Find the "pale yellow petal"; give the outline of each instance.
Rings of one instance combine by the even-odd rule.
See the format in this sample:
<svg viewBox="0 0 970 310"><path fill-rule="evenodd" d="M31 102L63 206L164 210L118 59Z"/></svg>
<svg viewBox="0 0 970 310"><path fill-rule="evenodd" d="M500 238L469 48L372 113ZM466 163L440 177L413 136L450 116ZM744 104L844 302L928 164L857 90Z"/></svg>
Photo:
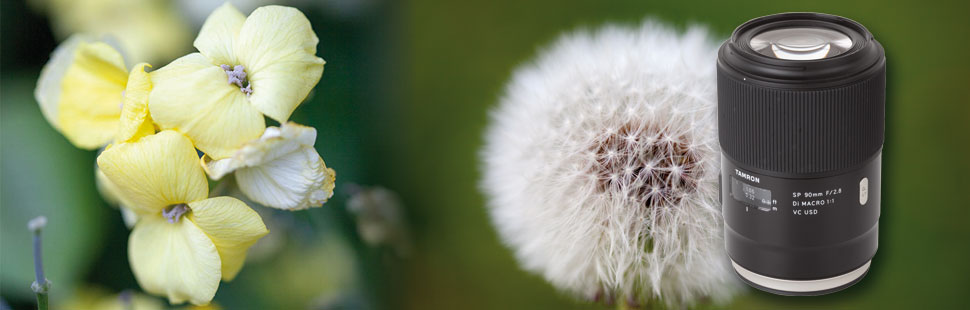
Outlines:
<svg viewBox="0 0 970 310"><path fill-rule="evenodd" d="M216 64L221 64L236 65L236 59L233 50L233 44L246 18L246 17L227 1L208 16L194 42L194 46L205 56L211 61Z"/></svg>
<svg viewBox="0 0 970 310"><path fill-rule="evenodd" d="M137 223L138 217L137 213L126 207L123 206L119 208L122 215L123 221L126 227L130 229Z"/></svg>
<svg viewBox="0 0 970 310"><path fill-rule="evenodd" d="M135 142L117 144L106 149L98 158L98 165L111 182L116 185L121 199L130 205L126 206L138 213L157 216L163 208L174 204L185 203L205 199L208 194L208 185L202 169L198 164L199 158L189 139L174 131L162 131L157 134L144 137Z"/></svg>
<svg viewBox="0 0 970 310"><path fill-rule="evenodd" d="M125 48L132 60L138 63L142 61L160 63L168 62L189 50L194 29L190 21L185 19L178 8L178 4L173 1L161 1L157 0L147 1L121 1L113 0L111 8L106 12L107 18L91 24L91 29L117 36L121 44ZM82 1L86 4L90 1ZM121 10L118 6L124 6Z"/></svg>
<svg viewBox="0 0 970 310"><path fill-rule="evenodd" d="M138 215L133 211L127 207L130 203L123 201L120 193L120 189L109 179L97 165L95 165L96 186L103 199L108 203L119 208L123 221L126 227L131 229L138 219Z"/></svg>
<svg viewBox="0 0 970 310"><path fill-rule="evenodd" d="M132 228L138 219L138 215L126 206L131 204L123 201L120 193L120 189L112 182L108 178L99 167L95 164L96 186L103 199L108 203L119 208L123 221L128 228Z"/></svg>
<svg viewBox="0 0 970 310"><path fill-rule="evenodd" d="M154 125L149 114L148 107L148 100L152 85L149 75L145 70L151 66L146 63L141 63L133 67L129 75L127 84L123 98L123 103L120 121L120 126L116 142L125 142L149 135L154 134Z"/></svg>
<svg viewBox="0 0 970 310"><path fill-rule="evenodd" d="M62 83L64 76L74 60L75 53L80 43L92 41L90 37L82 34L72 35L72 36L60 44L58 46L51 55L50 59L41 70L37 85L34 92L35 98L38 102L43 116L55 129L59 129L58 118L58 107L59 101L62 91Z"/></svg>
<svg viewBox="0 0 970 310"><path fill-rule="evenodd" d="M204 232L209 236L215 245L222 261L222 278L227 281L232 280L243 266L248 248L269 232L257 213L240 200L230 197L216 197L194 202L188 204L192 211L187 217L192 221Z"/></svg>
<svg viewBox="0 0 970 310"><path fill-rule="evenodd" d="M229 156L247 141L258 138L265 128L265 123L262 114L251 106L244 93L236 86L229 84L225 71L208 61L204 55L194 53L183 57L151 73L153 88L149 98L149 109L152 119L163 129L174 129L187 135L197 147L214 159L221 159Z"/></svg>
<svg viewBox="0 0 970 310"><path fill-rule="evenodd" d="M115 137L120 119L122 91L126 88L127 74L121 54L104 42L79 42L73 61L65 73L61 83L62 91L59 99L57 121L60 130L71 143L80 148L93 149L106 145Z"/></svg>
<svg viewBox="0 0 970 310"><path fill-rule="evenodd" d="M235 43L235 51L238 60L246 69L253 91L249 99L253 106L266 115L279 122L285 122L296 108L307 96L319 80L323 72L324 60L316 56L316 46L319 41L306 17L297 9L279 6L265 6L257 9L247 18L239 33L238 39Z"/></svg>
<svg viewBox="0 0 970 310"><path fill-rule="evenodd" d="M129 297L131 300L130 305L123 302L119 293L111 296L107 296L99 301L99 303L88 309L93 310L161 310L168 309L164 305L162 300L142 294L136 293ZM64 307L58 309L66 309L83 310L85 309L80 309Z"/></svg>
<svg viewBox="0 0 970 310"><path fill-rule="evenodd" d="M234 171L242 166L242 163L233 159L233 157L224 158L219 160L214 160L207 155L203 155L200 161L200 163L209 177L214 180L219 180L228 174Z"/></svg>
<svg viewBox="0 0 970 310"><path fill-rule="evenodd" d="M272 161L257 166L241 168L235 171L236 181L241 191L254 201L269 207L286 210L300 210L312 207L322 206L333 194L335 175L335 171L327 167L322 159L312 147L302 147L297 151L291 152Z"/></svg>
<svg viewBox="0 0 970 310"><path fill-rule="evenodd" d="M120 206L121 204L120 191L115 184L113 184L101 170L96 164L95 167L96 187L99 192L104 200L108 203L115 206Z"/></svg>
<svg viewBox="0 0 970 310"><path fill-rule="evenodd" d="M95 286L83 286L74 289L74 292L69 299L50 308L55 309L84 310L124 310L126 308L122 301L121 295L116 293L110 293L105 289ZM161 300L141 293L132 293L128 296L130 299L130 309L137 310L159 310L166 309L163 305Z"/></svg>
<svg viewBox="0 0 970 310"><path fill-rule="evenodd" d="M184 54L191 43L194 34L192 26L185 13L180 10L181 4L198 3L203 1L192 1L181 3L175 1L161 0L41 0L28 2L46 2L51 25L56 35L61 36L77 33L109 34L117 38L120 46L125 48L131 64L143 61L152 63L169 61Z"/></svg>
<svg viewBox="0 0 970 310"><path fill-rule="evenodd" d="M241 167L256 166L295 151L304 145L312 147L316 138L316 132L314 128L288 122L279 127L267 127L259 138L248 142L242 147L234 152L232 157L216 160L208 156L203 156L202 164L210 178L217 180Z"/></svg>
<svg viewBox="0 0 970 310"><path fill-rule="evenodd" d="M221 262L216 247L211 240L199 227L184 218L173 224L160 217L144 217L135 227L130 236L128 246L129 263L138 283L146 292L167 297L170 303L175 304L187 302L198 305L208 304L216 293L221 277Z"/></svg>
<svg viewBox="0 0 970 310"><path fill-rule="evenodd" d="M254 201L269 207L287 210L297 210L320 206L333 195L335 172L331 169L327 168L323 160L313 147L317 131L313 128L289 122L279 127L268 127L260 138L246 144L231 157L219 160L202 159L203 165L210 177L216 179L235 171L236 181L241 191Z"/></svg>

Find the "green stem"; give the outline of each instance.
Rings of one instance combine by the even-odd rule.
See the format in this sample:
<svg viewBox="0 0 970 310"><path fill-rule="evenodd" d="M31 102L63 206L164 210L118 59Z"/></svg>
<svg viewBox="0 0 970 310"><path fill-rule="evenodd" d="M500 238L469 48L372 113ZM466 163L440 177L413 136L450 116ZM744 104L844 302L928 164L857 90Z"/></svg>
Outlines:
<svg viewBox="0 0 970 310"><path fill-rule="evenodd" d="M32 231L33 235L33 249L35 273L35 280L31 286L36 295L38 310L48 310L49 306L48 299L50 283L46 278L44 274L42 260L42 254L41 231L46 226L47 220L43 215L33 219L28 222L28 229Z"/></svg>
<svg viewBox="0 0 970 310"><path fill-rule="evenodd" d="M38 293L36 294L37 298L38 310L48 310L49 308L48 299L48 295L45 291L45 293Z"/></svg>

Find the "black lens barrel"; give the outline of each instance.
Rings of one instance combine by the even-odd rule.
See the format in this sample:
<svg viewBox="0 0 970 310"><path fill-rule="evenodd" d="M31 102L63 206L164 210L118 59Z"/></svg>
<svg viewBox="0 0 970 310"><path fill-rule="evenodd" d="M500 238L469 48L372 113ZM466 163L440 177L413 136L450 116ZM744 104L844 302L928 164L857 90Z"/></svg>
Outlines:
<svg viewBox="0 0 970 310"><path fill-rule="evenodd" d="M795 90L767 87L735 78L722 71L718 71L719 137L723 153L739 163L764 174L782 177L799 177L822 176L841 173L847 169L855 168L881 150L884 138L885 67L871 72L867 78L836 88L805 90Z"/></svg>
<svg viewBox="0 0 970 310"><path fill-rule="evenodd" d="M844 288L859 279L846 279L847 274L861 277L857 270L866 270L878 247L878 220L880 212L881 160L885 122L886 61L883 48L863 26L847 18L817 13L784 13L757 18L739 26L719 50L717 68L719 140L722 151L721 199L727 251L743 279L761 289L776 293L799 295L823 294ZM821 57L796 60L770 56L774 49L764 54L755 51L750 44L753 35L776 29L790 29L792 33L805 28L824 28L841 32L852 40L852 46L836 55L827 55L822 43ZM786 42L776 41L781 48L792 42L811 47L814 41L799 37ZM745 277L741 271L755 273Z"/></svg>
<svg viewBox="0 0 970 310"><path fill-rule="evenodd" d="M785 13L754 20L740 26L720 49L717 74L719 137L724 154L745 166L773 176L820 176L836 174L848 168L857 167L881 150L884 141L885 97L885 60L882 47L863 26L845 18L817 13ZM748 44L751 36L764 27L779 27L783 25L829 27L848 32L855 45L846 53L832 58L808 61L794 61L770 58L753 51Z"/></svg>

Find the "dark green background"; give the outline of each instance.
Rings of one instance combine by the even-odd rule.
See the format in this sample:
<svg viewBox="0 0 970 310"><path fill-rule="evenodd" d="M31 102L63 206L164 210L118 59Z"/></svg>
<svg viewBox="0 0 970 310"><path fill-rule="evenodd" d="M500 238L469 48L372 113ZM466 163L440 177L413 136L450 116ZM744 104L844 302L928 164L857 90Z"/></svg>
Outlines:
<svg viewBox="0 0 970 310"><path fill-rule="evenodd" d="M354 270L360 280L345 305L399 309L583 309L604 307L579 302L549 286L542 278L522 271L492 229L477 186L480 170L477 156L488 114L515 67L529 62L539 50L563 32L612 24L636 26L648 16L680 27L692 23L710 26L714 35L723 40L740 23L758 16L787 11L815 11L847 16L865 25L885 47L888 60L887 110L880 248L867 278L843 292L820 297L779 297L750 289L725 308L799 308L946 309L965 308L970 301L970 176L970 56L970 6L959 2L901 1L559 1L553 0L427 1L413 0L378 3L363 15L346 19L306 10L321 41L319 54L329 62L313 97L294 113L294 120L319 128L317 147L329 165L338 171L338 187L348 182L382 185L398 192L406 207L417 250L409 259L389 258L384 251L363 246L358 240L340 194L321 209L292 215L300 221L311 223L309 237L297 238L292 244L313 244L321 234L333 233L346 239L359 264ZM25 10L21 2L4 1L0 98L2 165L2 295L15 304L30 304L21 296L28 283L14 276L30 270L23 223L36 214L47 213L52 225L47 251L69 262L53 264L52 281L96 283L117 290L135 286L123 254L127 234L116 213L99 200L91 177L94 153L75 150L43 120L31 95L37 74L55 44L43 18ZM236 282L224 284L215 300L231 308L277 305L263 287L282 283L260 283L274 261L248 265ZM326 266L326 259L306 259L304 264Z"/></svg>

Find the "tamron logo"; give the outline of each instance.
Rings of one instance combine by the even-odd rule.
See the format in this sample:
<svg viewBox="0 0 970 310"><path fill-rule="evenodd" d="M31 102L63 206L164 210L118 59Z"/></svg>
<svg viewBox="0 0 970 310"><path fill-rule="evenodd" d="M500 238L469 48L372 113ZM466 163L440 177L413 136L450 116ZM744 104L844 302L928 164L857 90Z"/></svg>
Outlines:
<svg viewBox="0 0 970 310"><path fill-rule="evenodd" d="M736 175L740 177L756 183L759 183L760 185L760 178L747 174L736 169L735 168Z"/></svg>

